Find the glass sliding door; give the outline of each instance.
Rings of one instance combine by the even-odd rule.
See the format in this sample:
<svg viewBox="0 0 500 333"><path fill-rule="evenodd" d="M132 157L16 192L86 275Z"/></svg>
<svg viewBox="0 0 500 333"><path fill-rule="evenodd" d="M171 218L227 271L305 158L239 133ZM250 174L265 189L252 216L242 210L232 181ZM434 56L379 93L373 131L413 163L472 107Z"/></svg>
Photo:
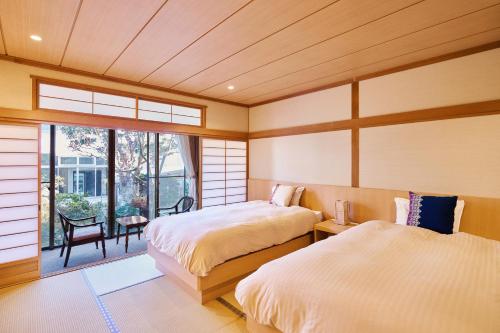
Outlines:
<svg viewBox="0 0 500 333"><path fill-rule="evenodd" d="M107 195L108 146L107 144L108 130L94 128L67 126L42 125L42 179L41 183L42 205L42 248L62 245L63 233L57 210L71 218L82 218L96 215L98 221L104 221L106 226L108 221L107 206L108 202Z"/></svg>
<svg viewBox="0 0 500 333"><path fill-rule="evenodd" d="M104 221L106 226L108 221L107 207L108 203L107 192L108 146L107 148L108 130L95 128L67 126L56 126L55 145L55 207L70 218L81 218L97 215L97 221ZM62 232L59 218L56 214L55 221L55 245L62 245Z"/></svg>
<svg viewBox="0 0 500 333"><path fill-rule="evenodd" d="M184 166L180 153L177 141L175 139L175 135L171 134L159 134L159 188L158 192L159 198L159 207L170 207L177 203L180 198L188 194Z"/></svg>
<svg viewBox="0 0 500 333"><path fill-rule="evenodd" d="M187 177L184 162L188 157L182 155L186 150L186 137L174 135L123 130L113 130L73 126L42 125L41 195L42 223L42 248L52 248L62 244L63 236L61 224L57 213L57 209L71 218L81 218L97 215L97 220L105 222L107 237L114 237L117 227L114 218L137 215L152 219L157 217L157 208L173 206L182 196L189 195L195 197L195 193L190 193L190 188L196 188L196 178ZM191 154L197 156L197 145L191 149ZM114 170L110 183L107 176ZM113 193L108 193L109 188L114 189ZM115 216L110 220L108 213ZM107 200L111 194L114 200Z"/></svg>
<svg viewBox="0 0 500 333"><path fill-rule="evenodd" d="M115 192L116 200L115 215L117 218L125 216L141 215L139 216L149 217L149 208L148 204L149 192L149 183L148 181L151 170L149 159L148 132L117 130L115 144Z"/></svg>
<svg viewBox="0 0 500 333"><path fill-rule="evenodd" d="M53 231L51 228L51 224L53 229L53 222L51 223L50 205L50 171L51 135L51 125L42 125L41 128L41 228L42 240L41 247L45 248L54 246L53 242L53 237L51 242L51 234L53 235Z"/></svg>

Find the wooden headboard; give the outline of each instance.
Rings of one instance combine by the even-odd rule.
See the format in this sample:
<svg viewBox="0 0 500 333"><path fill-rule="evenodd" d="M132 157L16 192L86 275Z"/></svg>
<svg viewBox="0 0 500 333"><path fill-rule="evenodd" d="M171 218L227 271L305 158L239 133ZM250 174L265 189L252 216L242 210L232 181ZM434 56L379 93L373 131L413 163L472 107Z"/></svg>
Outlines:
<svg viewBox="0 0 500 333"><path fill-rule="evenodd" d="M401 197L408 198L408 191L380 189L356 188L331 185L305 184L281 181L254 179L248 179L248 200L269 200L272 187L278 183L305 186L306 189L301 200L301 206L316 210L321 210L326 218L331 218L334 214L334 200L349 200L351 204L351 221L362 222L377 219L385 220L394 222L396 217L394 197ZM485 198L459 195L459 198L465 201L465 205L460 226L461 231L491 239L500 240L500 198Z"/></svg>

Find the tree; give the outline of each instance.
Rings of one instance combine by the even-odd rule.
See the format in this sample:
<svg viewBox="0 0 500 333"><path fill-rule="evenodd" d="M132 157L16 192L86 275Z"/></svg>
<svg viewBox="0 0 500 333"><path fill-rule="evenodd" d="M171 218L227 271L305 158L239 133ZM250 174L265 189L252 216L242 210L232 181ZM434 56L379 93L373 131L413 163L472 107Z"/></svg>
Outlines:
<svg viewBox="0 0 500 333"><path fill-rule="evenodd" d="M143 132L117 130L116 134L115 179L117 198L117 215L128 215L137 214L136 209L140 210L142 214L147 213L146 201L148 176L153 176L155 151L153 141L154 136L150 134L150 152L151 160L148 167L147 133ZM68 147L79 155L100 158L107 162L108 158L108 131L104 129L81 127L62 126L58 127L68 143ZM177 143L173 135L160 135L159 147L160 151L159 170L163 170L168 156L177 153Z"/></svg>

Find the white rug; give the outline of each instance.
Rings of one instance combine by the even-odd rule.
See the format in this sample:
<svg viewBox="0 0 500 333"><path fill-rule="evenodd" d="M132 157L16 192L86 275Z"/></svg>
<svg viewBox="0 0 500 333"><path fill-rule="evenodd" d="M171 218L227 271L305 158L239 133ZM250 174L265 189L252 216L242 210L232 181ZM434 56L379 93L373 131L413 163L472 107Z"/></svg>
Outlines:
<svg viewBox="0 0 500 333"><path fill-rule="evenodd" d="M82 273L85 274L96 295L100 296L141 283L163 276L163 273L155 268L154 260L149 255L145 254L92 267L83 270Z"/></svg>

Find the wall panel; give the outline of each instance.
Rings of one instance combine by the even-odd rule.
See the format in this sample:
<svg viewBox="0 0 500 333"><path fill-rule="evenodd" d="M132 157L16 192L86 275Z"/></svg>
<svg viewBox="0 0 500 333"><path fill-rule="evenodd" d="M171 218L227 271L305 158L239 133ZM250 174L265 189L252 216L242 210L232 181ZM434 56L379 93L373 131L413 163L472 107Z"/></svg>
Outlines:
<svg viewBox="0 0 500 333"><path fill-rule="evenodd" d="M500 197L500 115L445 120L360 129L360 187L398 189L452 194L457 193L466 195L490 197Z"/></svg>
<svg viewBox="0 0 500 333"><path fill-rule="evenodd" d="M34 125L22 125L0 124L0 277L0 286L29 280L39 276L39 193L38 185L39 177L39 161L38 157L39 143L39 127Z"/></svg>
<svg viewBox="0 0 500 333"><path fill-rule="evenodd" d="M437 107L470 103L491 100L500 99L500 48L492 50L395 73L366 80L360 82L360 117L409 111Z"/></svg>
<svg viewBox="0 0 500 333"><path fill-rule="evenodd" d="M291 98L251 108L250 114L249 127L251 132L258 131L312 124L340 120L349 119L351 115L351 89L350 85L344 85L342 86Z"/></svg>
<svg viewBox="0 0 500 333"><path fill-rule="evenodd" d="M330 132L250 140L249 144L250 150L249 154L250 158L250 178L261 179L269 179L317 184L328 184L349 186L351 181L351 131L337 131Z"/></svg>

